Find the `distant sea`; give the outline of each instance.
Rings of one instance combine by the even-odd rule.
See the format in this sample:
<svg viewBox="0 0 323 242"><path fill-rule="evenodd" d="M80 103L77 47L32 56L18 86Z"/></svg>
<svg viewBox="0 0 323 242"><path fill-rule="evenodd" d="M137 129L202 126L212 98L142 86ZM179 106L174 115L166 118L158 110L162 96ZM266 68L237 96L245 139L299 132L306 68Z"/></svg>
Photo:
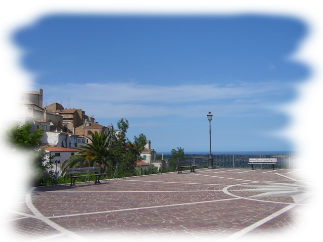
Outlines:
<svg viewBox="0 0 323 242"><path fill-rule="evenodd" d="M212 152L212 155L224 154L251 155L270 155L287 154L285 155L291 154L295 154L295 152L291 151L222 151L218 152ZM204 151L206 152L201 151L193 152L186 152L184 149L184 153L187 155L208 155L209 153L209 151ZM171 152L157 152L157 154L171 155Z"/></svg>

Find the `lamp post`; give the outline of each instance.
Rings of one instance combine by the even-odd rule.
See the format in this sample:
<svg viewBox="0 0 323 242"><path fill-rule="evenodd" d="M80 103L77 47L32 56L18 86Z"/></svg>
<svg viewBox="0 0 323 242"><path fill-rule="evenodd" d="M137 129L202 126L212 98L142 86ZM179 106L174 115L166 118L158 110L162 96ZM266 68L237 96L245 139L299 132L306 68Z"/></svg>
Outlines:
<svg viewBox="0 0 323 242"><path fill-rule="evenodd" d="M211 150L211 122L213 114L212 116L211 112L210 111L207 115L207 117L209 121L209 125L210 141L210 151L208 161L208 167L209 169L213 169L213 160Z"/></svg>

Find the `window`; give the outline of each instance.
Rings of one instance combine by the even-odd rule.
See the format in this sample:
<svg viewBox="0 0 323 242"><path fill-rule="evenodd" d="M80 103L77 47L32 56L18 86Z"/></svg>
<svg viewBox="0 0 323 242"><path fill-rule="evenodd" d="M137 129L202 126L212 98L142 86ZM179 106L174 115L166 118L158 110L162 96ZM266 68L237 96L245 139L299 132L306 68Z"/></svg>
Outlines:
<svg viewBox="0 0 323 242"><path fill-rule="evenodd" d="M143 160L146 160L146 155L143 155Z"/></svg>
<svg viewBox="0 0 323 242"><path fill-rule="evenodd" d="M55 153L55 156L60 156L60 153Z"/></svg>
<svg viewBox="0 0 323 242"><path fill-rule="evenodd" d="M74 154L74 152L72 152L71 155L72 157Z"/></svg>

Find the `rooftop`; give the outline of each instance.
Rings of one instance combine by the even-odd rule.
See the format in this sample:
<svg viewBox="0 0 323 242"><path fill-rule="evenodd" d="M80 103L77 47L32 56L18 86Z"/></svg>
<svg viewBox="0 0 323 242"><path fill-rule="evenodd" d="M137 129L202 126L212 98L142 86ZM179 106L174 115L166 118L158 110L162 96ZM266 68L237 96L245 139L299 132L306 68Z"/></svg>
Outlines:
<svg viewBox="0 0 323 242"><path fill-rule="evenodd" d="M78 110L74 108L72 109L64 109L59 112L61 113L73 113L77 111Z"/></svg>
<svg viewBox="0 0 323 242"><path fill-rule="evenodd" d="M48 147L44 149L51 152L79 152L82 150L72 148L58 147Z"/></svg>

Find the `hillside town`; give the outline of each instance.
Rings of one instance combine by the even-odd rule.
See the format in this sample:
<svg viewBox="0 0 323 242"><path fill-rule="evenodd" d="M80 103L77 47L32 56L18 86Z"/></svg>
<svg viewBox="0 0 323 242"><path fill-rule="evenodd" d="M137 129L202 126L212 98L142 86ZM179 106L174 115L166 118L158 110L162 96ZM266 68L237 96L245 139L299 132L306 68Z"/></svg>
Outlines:
<svg viewBox="0 0 323 242"><path fill-rule="evenodd" d="M111 127L97 123L93 117L87 115L85 111L80 108L65 108L60 104L56 102L45 106L43 104L44 91L41 89L38 91L25 91L22 96L22 101L24 112L25 112L22 119L17 122L22 125L28 123L32 123L32 131L34 131L41 127L43 129L44 133L41 139L42 144L41 147L45 149L45 151L49 153L49 157L54 157L55 167L56 172L60 172L60 168L63 162L72 156L80 152L79 147L91 143L88 135L92 132L104 132ZM144 168L148 168L151 164L158 168L161 166L162 160L156 160L156 154L155 150L151 148L151 141L148 140L137 162L137 166Z"/></svg>

